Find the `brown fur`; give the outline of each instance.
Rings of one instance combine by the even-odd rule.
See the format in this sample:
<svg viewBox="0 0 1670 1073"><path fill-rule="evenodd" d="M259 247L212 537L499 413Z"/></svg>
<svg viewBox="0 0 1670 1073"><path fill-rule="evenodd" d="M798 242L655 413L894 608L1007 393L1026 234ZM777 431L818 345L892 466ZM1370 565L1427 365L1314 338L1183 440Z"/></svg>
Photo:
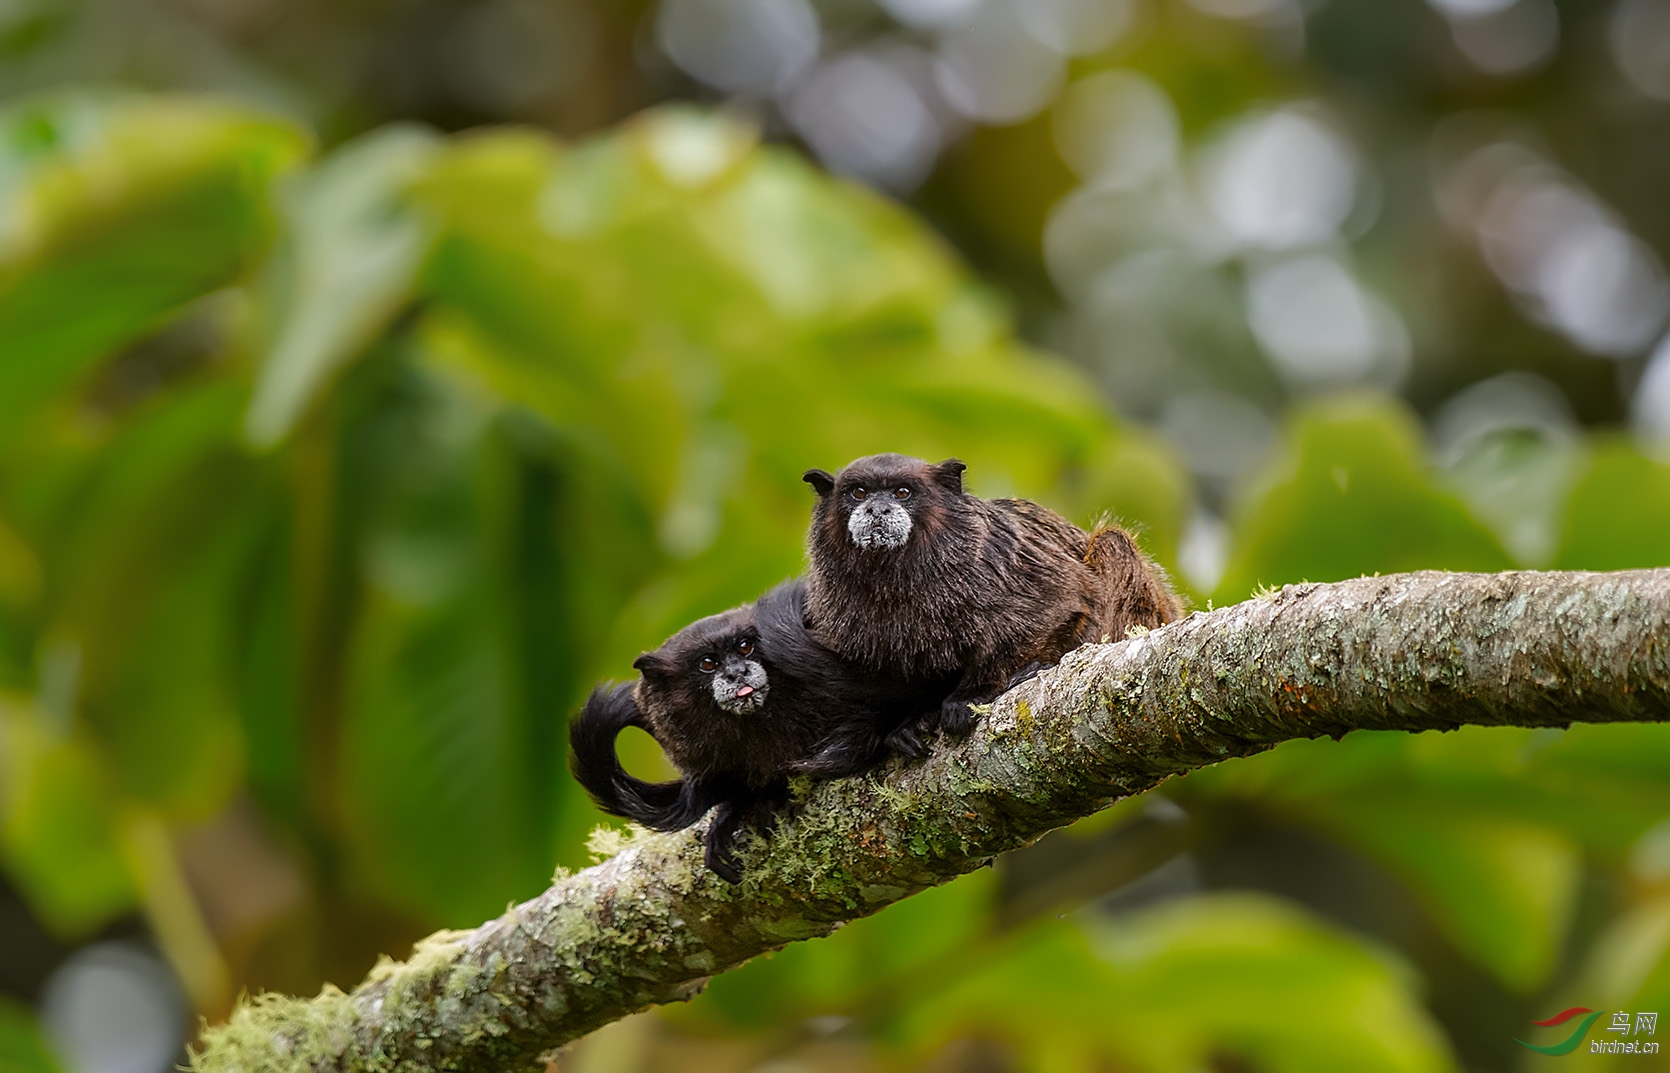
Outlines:
<svg viewBox="0 0 1670 1073"><path fill-rule="evenodd" d="M808 612L816 630L836 652L875 670L908 678L959 674L958 685L942 706L938 724L949 733L965 733L973 725L969 705L995 697L1017 676L1058 662L1062 655L1086 641L1123 639L1130 626L1158 626L1177 617L1181 610L1160 569L1143 556L1128 533L1108 523L1089 534L1036 502L1013 499L982 500L962 490L963 464L954 459L935 465L901 455L885 454L858 459L834 476L815 469L805 477L819 493L809 539L812 567L808 580ZM909 538L897 549L859 547L849 533L849 517L874 495L889 496L910 515Z"/></svg>

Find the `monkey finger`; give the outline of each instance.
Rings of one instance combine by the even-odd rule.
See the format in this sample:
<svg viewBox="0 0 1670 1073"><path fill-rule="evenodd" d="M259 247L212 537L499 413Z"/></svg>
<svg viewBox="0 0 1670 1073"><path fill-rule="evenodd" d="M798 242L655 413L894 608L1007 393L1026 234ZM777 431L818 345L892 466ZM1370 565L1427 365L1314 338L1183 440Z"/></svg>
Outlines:
<svg viewBox="0 0 1670 1073"><path fill-rule="evenodd" d="M929 749L919 732L919 727L912 723L906 723L895 729L886 739L886 744L889 749L911 761L920 761L928 755Z"/></svg>
<svg viewBox="0 0 1670 1073"><path fill-rule="evenodd" d="M1010 689L1035 677L1050 665L1039 661L1034 661L1010 677L1005 686L1005 690Z"/></svg>

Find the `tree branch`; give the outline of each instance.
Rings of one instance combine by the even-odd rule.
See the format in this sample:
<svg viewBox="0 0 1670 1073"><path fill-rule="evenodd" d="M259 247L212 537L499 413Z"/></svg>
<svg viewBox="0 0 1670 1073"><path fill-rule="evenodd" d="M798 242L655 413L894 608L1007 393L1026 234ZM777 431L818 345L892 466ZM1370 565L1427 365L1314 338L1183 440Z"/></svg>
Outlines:
<svg viewBox="0 0 1670 1073"><path fill-rule="evenodd" d="M744 849L745 884L733 889L702 870L699 830L637 837L623 852L471 931L443 933L419 944L410 962L380 964L351 995L330 988L312 1000L263 995L208 1033L195 1065L205 1071L481 1070L535 1067L540 1053L641 1008L693 996L709 976L796 940L811 938L987 863L992 857L1181 773L1293 739L1343 735L1353 729L1445 730L1465 724L1563 727L1574 721L1660 721L1670 717L1670 569L1613 573L1412 574L1293 586L1120 643L1085 647L998 700L972 737L916 766L890 768L879 776L817 784L765 840Z"/></svg>

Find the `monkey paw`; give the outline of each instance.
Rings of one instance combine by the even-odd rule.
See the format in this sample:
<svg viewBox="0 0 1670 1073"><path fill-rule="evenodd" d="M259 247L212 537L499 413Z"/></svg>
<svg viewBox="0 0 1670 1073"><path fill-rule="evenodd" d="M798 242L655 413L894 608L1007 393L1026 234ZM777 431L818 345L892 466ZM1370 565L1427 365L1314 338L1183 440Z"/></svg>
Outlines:
<svg viewBox="0 0 1670 1073"><path fill-rule="evenodd" d="M975 726L976 716L969 701L948 697L942 704L938 721L941 732L951 737L958 738L967 736Z"/></svg>
<svg viewBox="0 0 1670 1073"><path fill-rule="evenodd" d="M922 723L913 721L902 724L887 736L885 743L889 750L902 756L911 761L919 761L926 758L929 752L929 744L923 739L927 729Z"/></svg>
<svg viewBox="0 0 1670 1073"><path fill-rule="evenodd" d="M1010 677L1005 686L1005 690L1013 688L1037 676L1043 670L1050 665L1035 660Z"/></svg>
<svg viewBox="0 0 1670 1073"><path fill-rule="evenodd" d="M707 868L726 882L732 885L740 884L742 876L739 865L733 854L727 849L718 846L710 840L705 847L704 860Z"/></svg>

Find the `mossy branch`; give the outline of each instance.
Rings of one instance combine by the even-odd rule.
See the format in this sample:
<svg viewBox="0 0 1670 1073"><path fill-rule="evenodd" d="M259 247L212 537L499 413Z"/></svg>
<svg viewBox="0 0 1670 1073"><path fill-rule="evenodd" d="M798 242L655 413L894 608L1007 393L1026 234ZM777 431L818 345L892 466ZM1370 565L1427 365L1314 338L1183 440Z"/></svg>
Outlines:
<svg viewBox="0 0 1670 1073"><path fill-rule="evenodd" d="M408 963L383 963L349 995L330 988L313 999L261 996L208 1033L195 1065L205 1071L491 1070L537 1068L539 1054L638 1009L691 997L710 976L793 941L826 935L841 924L974 869L1048 831L1179 774L1295 738L1338 737L1354 729L1445 730L1465 724L1562 727L1574 721L1660 721L1670 718L1670 570L1612 573L1409 574L1287 588L1115 644L1088 646L997 701L970 739L917 765L816 786L764 842L744 849L745 882L735 889L702 870L700 830L635 838L620 853L471 931L442 933L420 944Z"/></svg>

